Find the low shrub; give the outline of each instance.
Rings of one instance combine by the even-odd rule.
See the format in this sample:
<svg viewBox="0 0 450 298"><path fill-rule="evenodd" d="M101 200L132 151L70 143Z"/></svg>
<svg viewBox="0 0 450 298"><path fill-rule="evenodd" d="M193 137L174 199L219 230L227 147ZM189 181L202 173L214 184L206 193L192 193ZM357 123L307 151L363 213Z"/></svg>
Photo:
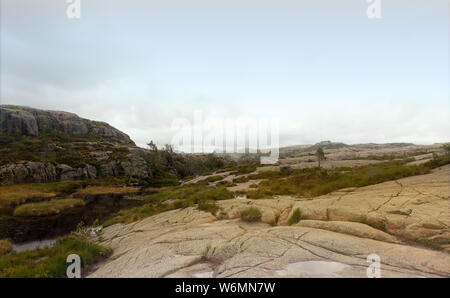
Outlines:
<svg viewBox="0 0 450 298"><path fill-rule="evenodd" d="M289 219L288 218L288 223L289 225L296 224L301 220L301 212L299 208L296 208Z"/></svg>
<svg viewBox="0 0 450 298"><path fill-rule="evenodd" d="M244 183L249 181L250 180L249 178L245 176L240 176L242 177L235 178L233 179L233 183Z"/></svg>
<svg viewBox="0 0 450 298"><path fill-rule="evenodd" d="M238 175L248 174L256 171L258 165L255 163L249 163L251 164L246 164L238 166L237 170L231 173L231 174Z"/></svg>
<svg viewBox="0 0 450 298"><path fill-rule="evenodd" d="M206 182L214 182L219 181L223 179L223 176L217 175L216 176L212 176L205 179Z"/></svg>
<svg viewBox="0 0 450 298"><path fill-rule="evenodd" d="M220 186L228 187L235 186L235 184L233 182L229 181L221 181L219 182L215 185Z"/></svg>
<svg viewBox="0 0 450 298"><path fill-rule="evenodd" d="M210 212L214 216L219 209L219 208L216 203L216 201L208 200L203 200L198 203L198 207L196 207L200 210Z"/></svg>
<svg viewBox="0 0 450 298"><path fill-rule="evenodd" d="M258 208L254 207L250 207L245 209L240 212L240 216L243 221L250 222L256 222L261 220L262 214L260 210Z"/></svg>
<svg viewBox="0 0 450 298"><path fill-rule="evenodd" d="M281 166L280 169L280 174L287 176L292 174L293 173L293 169L289 166Z"/></svg>
<svg viewBox="0 0 450 298"><path fill-rule="evenodd" d="M264 189L257 189L255 190L249 190L246 194L248 199L254 199L271 198L274 194L274 192Z"/></svg>

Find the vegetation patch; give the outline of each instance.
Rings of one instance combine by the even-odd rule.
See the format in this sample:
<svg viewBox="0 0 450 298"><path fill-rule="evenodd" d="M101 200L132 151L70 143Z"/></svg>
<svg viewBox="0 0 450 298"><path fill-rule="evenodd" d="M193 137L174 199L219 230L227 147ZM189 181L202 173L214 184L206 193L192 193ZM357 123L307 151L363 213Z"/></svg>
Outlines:
<svg viewBox="0 0 450 298"><path fill-rule="evenodd" d="M265 171L258 173L249 175L248 178L252 180L261 179L269 179L280 178L289 176L292 172L286 171Z"/></svg>
<svg viewBox="0 0 450 298"><path fill-rule="evenodd" d="M205 179L206 182L214 182L219 181L223 179L223 176L217 175L213 176L212 176Z"/></svg>
<svg viewBox="0 0 450 298"><path fill-rule="evenodd" d="M249 181L250 180L249 177L243 176L239 177L233 179L233 183L244 183Z"/></svg>
<svg viewBox="0 0 450 298"><path fill-rule="evenodd" d="M219 209L219 206L217 206L216 201L210 200L203 200L198 203L198 209L204 211L210 212L213 215L215 215Z"/></svg>
<svg viewBox="0 0 450 298"><path fill-rule="evenodd" d="M120 141L113 138L106 139L94 134L90 134L82 136L71 135L60 131L44 131L39 133L38 137L6 135L8 136L0 136L0 165L25 161L47 162L65 164L75 168L83 167L87 164L94 165L98 165L101 163L89 155L96 150L111 151L113 156L118 156L123 157L129 150L125 147L117 147L112 145L112 142L120 143Z"/></svg>
<svg viewBox="0 0 450 298"><path fill-rule="evenodd" d="M78 181L63 181L65 182L43 183L20 184L4 186L0 186L0 214L9 214L17 206L24 203L29 202L48 200L49 199L57 196L66 195L72 193L82 185L82 182Z"/></svg>
<svg viewBox="0 0 450 298"><path fill-rule="evenodd" d="M239 175L248 174L256 171L258 164L254 163L248 163L250 164L245 164L238 166L237 167L234 172L233 172L230 174Z"/></svg>
<svg viewBox="0 0 450 298"><path fill-rule="evenodd" d="M8 253L12 251L12 246L11 242L7 239L1 239L0 242L0 255L3 255Z"/></svg>
<svg viewBox="0 0 450 298"><path fill-rule="evenodd" d="M220 186L229 187L236 186L236 184L230 181L221 181L219 182L215 185Z"/></svg>
<svg viewBox="0 0 450 298"><path fill-rule="evenodd" d="M124 187L129 181L125 178L103 178L105 179L54 182L42 183L16 184L14 185L0 186L0 214L11 214L17 206L25 203L47 201L53 198L76 194L79 196L83 196L87 194L114 193L121 193L137 191L138 188Z"/></svg>
<svg viewBox="0 0 450 298"><path fill-rule="evenodd" d="M240 216L243 221L250 222L256 222L261 220L262 214L260 210L258 208L254 207L250 207L245 209L240 212Z"/></svg>
<svg viewBox="0 0 450 298"><path fill-rule="evenodd" d="M297 224L301 219L301 212L299 208L296 208L289 219L288 220L288 224L290 225Z"/></svg>
<svg viewBox="0 0 450 298"><path fill-rule="evenodd" d="M12 253L0 256L0 277L19 278L61 278L66 277L67 264L66 260L68 255L75 254L79 255L81 259L82 267L89 265L107 257L111 254L111 250L107 248L84 239L72 236L67 236L59 239L53 247L49 248L44 248L16 253Z"/></svg>
<svg viewBox="0 0 450 298"><path fill-rule="evenodd" d="M146 180L146 185L148 186L159 187L170 186L174 186L179 184L179 180L178 176L170 172L169 173L169 169L161 167L156 167L152 169L153 175L153 177L147 181Z"/></svg>
<svg viewBox="0 0 450 298"><path fill-rule="evenodd" d="M170 210L190 207L203 202L229 199L233 198L233 194L224 187L205 186L194 184L189 184L172 188L165 191L150 195L145 198L147 202L145 205L130 209L120 211L119 215L105 222L104 226L111 225L117 223L129 223ZM203 203L204 207L212 210L211 203Z"/></svg>
<svg viewBox="0 0 450 298"><path fill-rule="evenodd" d="M447 155L432 160L422 165L408 166L405 161L394 161L374 164L352 168L341 168L329 169L311 168L294 170L292 174L285 178L275 178L261 182L258 189L249 191L246 195L252 199L256 199L265 197L269 197L275 194L284 195L293 195L311 197L323 195L339 189L351 187L361 187L365 186L416 175L427 174L432 169L449 163L449 156Z"/></svg>
<svg viewBox="0 0 450 298"><path fill-rule="evenodd" d="M247 198L252 199L256 199L271 198L275 193L269 190L260 188L259 189L253 190L253 189L246 192ZM260 185L256 186L259 187L259 186Z"/></svg>
<svg viewBox="0 0 450 298"><path fill-rule="evenodd" d="M53 200L35 203L24 204L18 207L14 211L14 216L22 217L37 216L46 216L60 213L64 211L75 207L84 206L85 202L81 199L53 199Z"/></svg>
<svg viewBox="0 0 450 298"><path fill-rule="evenodd" d="M74 192L73 196L80 197L84 197L88 195L93 195L112 194L121 194L132 193L136 192L140 189L136 187L129 187L107 186L88 186L88 187L78 190L75 194Z"/></svg>

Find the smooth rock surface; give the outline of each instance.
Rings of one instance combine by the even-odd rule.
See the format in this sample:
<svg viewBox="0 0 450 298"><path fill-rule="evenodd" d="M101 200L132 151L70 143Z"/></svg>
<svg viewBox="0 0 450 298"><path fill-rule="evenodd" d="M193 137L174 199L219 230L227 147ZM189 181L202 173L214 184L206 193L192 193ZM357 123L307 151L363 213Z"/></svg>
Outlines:
<svg viewBox="0 0 450 298"><path fill-rule="evenodd" d="M298 226L285 226L271 227L265 223L247 224L238 219L218 221L210 214L191 208L167 212L148 218L140 222L126 225L119 224L106 228L103 237L107 240L103 243L115 250L110 258L97 266L96 270L89 277L195 277L197 273L215 277L277 277L284 276L306 277L312 274L294 270L297 263L315 261L334 262L346 265L345 271L338 274L344 277L365 277L368 264L366 260L368 255L375 253L381 257L383 277L411 277L424 276L431 277L450 276L450 255L442 252L373 240L324 230ZM336 276L335 269L328 272L321 271L319 276Z"/></svg>

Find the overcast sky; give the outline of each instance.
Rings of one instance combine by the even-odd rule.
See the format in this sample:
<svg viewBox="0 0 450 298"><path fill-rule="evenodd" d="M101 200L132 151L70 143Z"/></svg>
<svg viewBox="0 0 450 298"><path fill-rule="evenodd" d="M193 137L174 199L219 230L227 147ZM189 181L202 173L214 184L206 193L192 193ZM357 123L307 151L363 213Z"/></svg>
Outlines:
<svg viewBox="0 0 450 298"><path fill-rule="evenodd" d="M205 117L212 116L234 119L240 117L278 118L280 122L280 145L307 144L328 140L350 143L379 142L411 142L422 144L450 141L448 84L449 85L448 0L381 0L381 19L369 19L366 14L367 0L159 0L155 1L119 0L81 0L81 19L67 19L65 0L1 0L0 53L0 103L23 105L46 109L70 111L89 119L105 121L128 134L141 146L152 139L159 145L169 142L173 135L172 120L183 117L193 120L194 111L201 111Z"/></svg>

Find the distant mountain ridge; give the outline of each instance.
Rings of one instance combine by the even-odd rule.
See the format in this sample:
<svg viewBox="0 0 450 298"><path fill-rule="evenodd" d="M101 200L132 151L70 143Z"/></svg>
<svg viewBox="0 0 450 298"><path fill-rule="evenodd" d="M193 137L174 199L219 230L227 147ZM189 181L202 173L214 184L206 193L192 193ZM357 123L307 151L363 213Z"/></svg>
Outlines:
<svg viewBox="0 0 450 298"><path fill-rule="evenodd" d="M313 145L297 145L285 147L280 148L280 157L291 157L297 154L308 152L313 152L319 148L328 150L332 149L349 148L368 148L375 149L391 147L392 148L399 148L411 146L415 145L412 143L389 143L379 144L373 143L361 144L357 144L351 145L340 142L333 142L328 140L326 141L322 141L317 143Z"/></svg>

